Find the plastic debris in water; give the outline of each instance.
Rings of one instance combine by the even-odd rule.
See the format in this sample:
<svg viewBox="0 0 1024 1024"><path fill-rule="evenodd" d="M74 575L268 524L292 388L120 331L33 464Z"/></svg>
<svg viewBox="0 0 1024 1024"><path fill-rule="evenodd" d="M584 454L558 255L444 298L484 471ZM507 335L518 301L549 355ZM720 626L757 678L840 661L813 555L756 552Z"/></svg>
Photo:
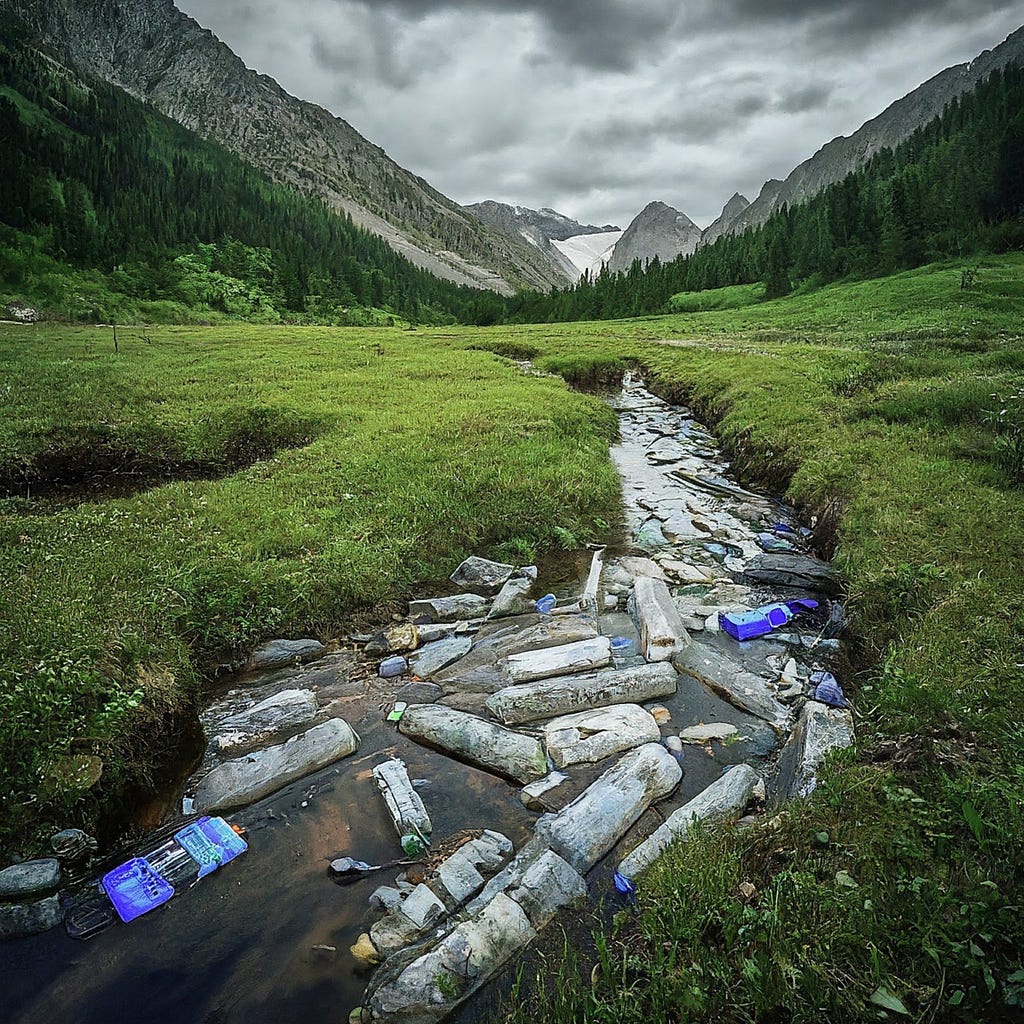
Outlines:
<svg viewBox="0 0 1024 1024"><path fill-rule="evenodd" d="M402 718L408 706L406 702L402 701L397 701L394 706L392 711L386 716L386 720L390 722L399 722Z"/></svg>
<svg viewBox="0 0 1024 1024"><path fill-rule="evenodd" d="M616 871L613 876L613 882L616 889L619 893L626 896L631 900L635 899L637 891L636 886L633 881Z"/></svg>
<svg viewBox="0 0 1024 1024"><path fill-rule="evenodd" d="M400 843L405 854L410 857L417 857L422 855L426 850L426 846L421 837L413 833L407 833L401 837Z"/></svg>
<svg viewBox="0 0 1024 1024"><path fill-rule="evenodd" d="M556 602L556 597L552 594L547 594L535 602L536 611L541 614L549 614L555 606Z"/></svg>
<svg viewBox="0 0 1024 1024"><path fill-rule="evenodd" d="M816 671L810 674L810 683L815 686L814 699L837 708L845 708L849 706L841 687L833 675L825 671Z"/></svg>
<svg viewBox="0 0 1024 1024"><path fill-rule="evenodd" d="M623 637L613 637L610 641L610 647L613 652L620 653L627 650L633 646L633 640L628 637Z"/></svg>

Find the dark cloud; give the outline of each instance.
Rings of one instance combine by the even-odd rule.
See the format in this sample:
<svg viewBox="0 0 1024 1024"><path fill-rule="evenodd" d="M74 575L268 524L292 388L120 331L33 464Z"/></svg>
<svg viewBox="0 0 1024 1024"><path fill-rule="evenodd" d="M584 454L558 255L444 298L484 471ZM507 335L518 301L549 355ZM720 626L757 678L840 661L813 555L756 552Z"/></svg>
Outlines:
<svg viewBox="0 0 1024 1024"><path fill-rule="evenodd" d="M615 71L627 71L664 43L669 32L680 17L680 5L672 0L643 0L642 4L629 0L357 0L368 8L388 10L419 19L432 15L456 11L488 12L507 15L533 14L544 24L550 33L555 51L565 54L582 67Z"/></svg>
<svg viewBox="0 0 1024 1024"><path fill-rule="evenodd" d="M405 166L457 201L467 203L488 198L537 208L548 205L587 223L628 223L650 200L660 199L684 211L699 224L711 223L733 191L754 198L767 178L785 176L829 139L852 131L933 74L997 44L1023 20L1018 0L506 0L175 0L180 7L218 34L247 64L277 79L290 92L328 107Z"/></svg>

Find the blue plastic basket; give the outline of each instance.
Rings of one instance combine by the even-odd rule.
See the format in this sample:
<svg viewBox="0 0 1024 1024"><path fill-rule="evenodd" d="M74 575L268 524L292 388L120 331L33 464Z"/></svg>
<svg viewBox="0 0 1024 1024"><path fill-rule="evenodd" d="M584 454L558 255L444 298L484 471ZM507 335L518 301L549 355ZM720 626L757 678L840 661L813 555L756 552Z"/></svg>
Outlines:
<svg viewBox="0 0 1024 1024"><path fill-rule="evenodd" d="M121 919L127 923L170 900L174 893L174 888L146 859L141 857L131 859L104 875L102 881L103 888Z"/></svg>
<svg viewBox="0 0 1024 1024"><path fill-rule="evenodd" d="M199 866L199 875L200 879L233 859L247 849L247 844L230 826L223 818L214 818L206 816L199 819L175 834L174 838L188 853Z"/></svg>

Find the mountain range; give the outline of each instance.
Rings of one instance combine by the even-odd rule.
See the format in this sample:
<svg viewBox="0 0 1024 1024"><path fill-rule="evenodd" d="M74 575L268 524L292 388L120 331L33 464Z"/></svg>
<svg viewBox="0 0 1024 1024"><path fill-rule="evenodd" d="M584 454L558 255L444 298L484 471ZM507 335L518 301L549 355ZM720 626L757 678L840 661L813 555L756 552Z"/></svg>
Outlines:
<svg viewBox="0 0 1024 1024"><path fill-rule="evenodd" d="M226 45L167 0L0 0L0 8L20 16L48 50L70 65L117 86L205 138L217 142L275 181L316 197L384 239L395 250L442 279L509 294L522 287L544 290L574 282L583 272L627 270L634 261L671 260L723 236L763 224L781 206L801 203L864 165L877 151L898 145L941 112L949 101L969 91L998 67L1024 63L1024 28L970 62L946 69L900 99L848 137L837 137L795 168L785 180L768 180L753 203L735 193L712 224L702 230L684 213L658 201L648 204L622 233L613 225L584 225L549 208L536 211L489 200L464 207L441 194L327 110L289 95L274 80L249 69Z"/></svg>

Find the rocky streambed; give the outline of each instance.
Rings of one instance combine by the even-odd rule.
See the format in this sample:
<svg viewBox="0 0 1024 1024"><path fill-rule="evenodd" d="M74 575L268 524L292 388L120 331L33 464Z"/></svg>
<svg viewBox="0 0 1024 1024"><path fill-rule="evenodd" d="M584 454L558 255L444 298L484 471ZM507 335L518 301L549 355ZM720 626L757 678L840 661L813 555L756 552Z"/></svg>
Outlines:
<svg viewBox="0 0 1024 1024"><path fill-rule="evenodd" d="M613 870L620 885L643 885L643 872L694 820L754 822L767 803L808 794L826 751L852 742L852 716L840 702L842 613L831 567L807 554L808 532L782 507L731 482L713 437L683 409L668 406L629 376L614 401L622 437L611 453L622 477L627 520L625 545L583 554L557 588L534 567L503 566L472 558L454 573L451 591L412 602L406 619L329 651L312 641L274 643L258 653L248 672L222 686L202 716L208 744L200 767L184 784L182 808L152 840L154 850L195 814L224 814L246 830L248 854L131 925L115 923L84 945L57 928L4 945L1 968L15 1020L297 1020L432 1021L445 1017L494 977L563 910L608 891ZM52 896L62 883L56 859L37 872L31 893L0 891L11 908L47 901L49 925L100 895L88 889ZM721 629L720 618L788 602L788 620L761 637L740 642Z"/></svg>

